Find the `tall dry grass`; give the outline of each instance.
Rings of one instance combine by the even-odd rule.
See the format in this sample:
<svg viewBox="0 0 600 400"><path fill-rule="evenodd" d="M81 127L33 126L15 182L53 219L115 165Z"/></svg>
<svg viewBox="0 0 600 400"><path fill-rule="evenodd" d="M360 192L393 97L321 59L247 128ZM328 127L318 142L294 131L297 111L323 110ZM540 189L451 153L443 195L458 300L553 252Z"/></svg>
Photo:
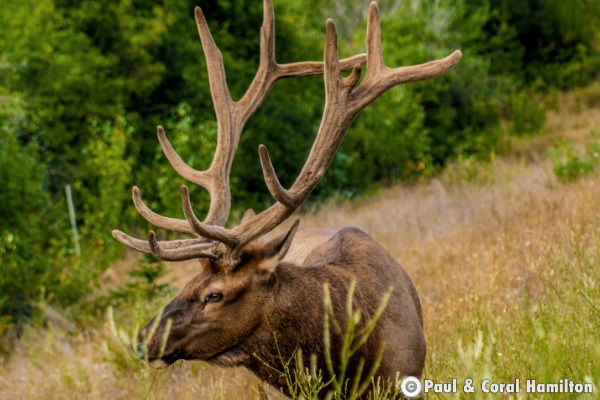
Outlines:
<svg viewBox="0 0 600 400"><path fill-rule="evenodd" d="M358 226L380 242L407 270L421 295L429 351L424 377L441 382L471 378L477 383L485 378L508 383L516 378L552 382L562 378L595 383L594 393L583 398L599 398L600 381L600 174L596 173L567 184L556 182L546 148L564 139L576 147L597 139L600 122L600 102L589 101L600 97L598 86L574 95L556 95L556 111L549 113L546 136L506 143L506 153L486 165L463 159L448 167L438 178L410 186L389 189L370 199L325 204L302 217L302 228ZM156 371L146 369L128 355L127 338L120 338L107 322L93 328L69 328L67 323L44 328L30 327L16 344L11 355L0 363L0 399L111 398L173 398L232 399L257 397L255 378L243 369L217 369L198 362L180 362L170 369ZM158 304L125 307L114 316L117 328L124 337L157 310ZM170 266L170 278L180 287L195 270L194 262ZM105 278L119 283L131 262L125 262L112 268ZM479 390L469 396L459 393L454 397L485 398ZM571 398L564 394L547 398Z"/></svg>

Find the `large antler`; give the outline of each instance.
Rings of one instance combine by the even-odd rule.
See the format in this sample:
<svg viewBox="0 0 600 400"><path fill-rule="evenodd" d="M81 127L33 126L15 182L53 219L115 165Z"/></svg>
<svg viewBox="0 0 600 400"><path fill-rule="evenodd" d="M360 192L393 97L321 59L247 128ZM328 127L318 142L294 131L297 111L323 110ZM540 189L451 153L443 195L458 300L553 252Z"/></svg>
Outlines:
<svg viewBox="0 0 600 400"><path fill-rule="evenodd" d="M335 26L332 20L328 20L324 62L306 62L280 65L275 62L274 48L274 22L272 0L264 0L264 24L261 29L260 62L258 71L246 94L237 102L232 101L227 88L221 54L212 38L200 8L196 7L196 19L207 61L211 91L218 123L218 141L214 160L207 171L196 171L184 163L167 140L162 127L158 127L158 136L164 152L176 171L188 180L207 189L211 197L210 209L204 222L199 221L192 210L187 188L182 185L182 198L185 220L163 217L150 210L142 201L138 188L133 188L134 203L141 215L154 225L179 232L197 235L198 239L157 242L154 233L150 232L148 241L138 240L116 230L112 234L123 243L137 250L154 254L161 259L175 261L201 257L215 258L225 266L235 266L242 249L249 243L273 229L289 217L306 199L325 173L347 130L358 113L387 90L401 83L421 81L439 76L457 64L461 57L460 50L445 58L420 65L390 69L384 64L381 49L379 12L375 2L370 5L367 32L367 53L339 61ZM265 146L258 147L266 184L276 203L258 215L245 218L241 224L230 230L224 228L230 209L229 172L242 129L248 118L262 102L274 83L280 78L324 74L326 102L322 121L310 154L298 177L290 189L283 188L276 175ZM366 60L367 72L362 82L357 86L361 73L361 66ZM340 71L353 69L348 77L343 77Z"/></svg>

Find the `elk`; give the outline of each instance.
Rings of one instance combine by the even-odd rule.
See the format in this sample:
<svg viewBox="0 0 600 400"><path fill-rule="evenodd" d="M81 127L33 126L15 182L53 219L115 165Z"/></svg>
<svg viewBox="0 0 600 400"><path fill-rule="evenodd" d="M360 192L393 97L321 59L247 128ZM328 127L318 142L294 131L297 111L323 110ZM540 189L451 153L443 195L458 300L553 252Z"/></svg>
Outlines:
<svg viewBox="0 0 600 400"><path fill-rule="evenodd" d="M459 62L462 53L458 50L445 58L413 66L390 68L384 64L381 46L379 12L375 2L370 3L365 53L339 60L335 24L327 19L324 61L278 64L275 59L275 26L272 0L264 0L263 24L260 33L260 60L257 72L247 91L239 101L232 100L228 90L222 56L212 37L200 7L195 8L196 22L206 59L210 89L218 126L217 143L214 158L208 170L195 170L181 159L168 140L162 127L157 128L158 139L169 162L183 178L206 189L211 197L208 213L202 222L194 213L187 187L181 186L182 205L185 219L170 218L155 213L143 202L139 188L133 187L133 201L140 214L154 226L190 235L194 238L159 241L152 230L146 240L137 239L117 230L113 231L114 237L127 246L166 261L199 260L199 272L165 308L159 319L151 321L139 334L141 341L154 323L155 335L146 343L147 359L169 365L178 360L201 360L220 366L245 366L263 381L289 394L282 376L274 371L279 362L275 355L287 361L299 349L306 355L316 355L317 367L326 373L324 339L324 283L328 285L334 314L343 324L346 298L351 282L355 282L354 307L367 316L373 315L384 293L393 285L393 293L371 336L350 361L348 379L362 373L355 368L361 358L366 372L377 362L378 350L384 342L386 346L375 376L394 380L398 375L421 377L424 366L426 351L421 307L418 295L407 273L380 245L359 229L350 227L339 230L298 230L298 220L286 234L265 243L261 238L288 219L304 202L325 173L347 130L359 112L390 88L400 84L431 79L445 73ZM320 127L308 157L297 178L288 190L280 184L265 146L259 146L259 156L267 188L276 202L258 214L249 209L238 225L230 229L225 227L231 207L229 176L232 163L244 125L262 102L277 80L282 78L320 75L324 76L326 102ZM333 331L330 350L333 355L340 351L338 339ZM362 67L366 62L366 72L361 82ZM351 71L346 77L341 71Z"/></svg>

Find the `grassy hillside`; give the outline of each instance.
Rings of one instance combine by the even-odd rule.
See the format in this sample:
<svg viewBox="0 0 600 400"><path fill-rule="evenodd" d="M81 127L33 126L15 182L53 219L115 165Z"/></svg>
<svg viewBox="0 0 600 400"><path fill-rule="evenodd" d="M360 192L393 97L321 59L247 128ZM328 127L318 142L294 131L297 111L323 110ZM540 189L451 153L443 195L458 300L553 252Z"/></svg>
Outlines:
<svg viewBox="0 0 600 400"><path fill-rule="evenodd" d="M486 378L496 382L511 382L516 378L552 382L565 378L578 382L594 382L594 393L576 398L600 398L600 172L595 169L600 141L600 86L596 86L569 95L560 94L549 100L554 110L549 112L543 136L506 140L501 153L485 164L461 158L435 179L410 186L389 189L372 198L321 205L302 218L302 228L358 226L379 241L407 270L421 295L429 350L424 378L442 382L472 378L476 387ZM45 328L30 325L19 340L12 340L13 353L0 362L0 399L40 398L128 399L132 398L223 399L256 398L256 380L243 369L217 369L198 362L179 362L167 370L149 370L132 358L127 346L129 336L167 300L165 295L148 304L132 301L116 308L112 319L101 313L85 327L78 326L55 310L45 307ZM136 259L132 258L111 267L103 277L105 288L122 286ZM194 263L169 264L167 279L177 291L194 272ZM535 395L550 399L572 398L568 394ZM485 398L479 390L475 394L458 397ZM448 398L432 394L429 398Z"/></svg>

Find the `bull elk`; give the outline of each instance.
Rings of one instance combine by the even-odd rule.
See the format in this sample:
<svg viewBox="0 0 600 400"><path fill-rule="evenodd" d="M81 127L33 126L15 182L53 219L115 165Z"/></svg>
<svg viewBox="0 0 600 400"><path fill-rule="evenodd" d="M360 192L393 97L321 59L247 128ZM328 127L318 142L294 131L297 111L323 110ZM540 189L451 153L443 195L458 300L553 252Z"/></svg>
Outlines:
<svg viewBox="0 0 600 400"><path fill-rule="evenodd" d="M332 20L327 20L324 62L305 62L278 64L275 59L275 32L272 0L264 0L264 12L260 38L260 63L249 89L239 101L232 100L227 85L222 56L212 37L201 9L196 7L195 16L206 59L211 93L218 125L217 145L213 161L207 170L199 171L188 166L173 149L161 126L157 127L158 139L168 160L183 178L208 190L211 197L209 210L203 222L195 216L186 185L180 188L185 219L168 218L155 213L143 202L138 187L133 187L133 201L140 214L154 226L194 236L190 239L159 241L152 230L146 240L137 239L117 230L113 231L114 237L129 247L167 261L200 259L199 272L167 306L159 319L148 324L139 334L143 339L153 323L157 332L145 346L150 361L161 361L168 365L178 360L201 360L220 366L245 366L265 382L286 392L285 380L270 367L279 365L275 355L287 361L299 349L306 355L316 355L317 367L327 374L324 335L324 284L328 284L333 312L343 323L346 307L346 296L352 281L356 281L354 305L364 315L373 315L384 293L393 285L394 289L386 308L369 338L350 361L347 375L350 380L360 373L355 366L362 360L366 372L374 365L381 343L387 344L375 376L385 379L408 375L421 377L426 353L421 306L417 292L406 272L380 245L359 229L350 227L339 230L298 230L298 220L285 235L265 243L259 239L291 216L307 198L325 173L347 130L359 112L390 88L403 83L427 80L445 73L459 62L461 54L459 50L445 58L414 66L390 68L384 64L381 47L379 12L375 1L369 7L365 53L339 60L336 29ZM280 184L265 146L258 148L266 185L276 202L258 215L248 209L238 226L225 228L231 206L229 173L244 125L279 78L310 76L324 74L326 102L320 127L307 160L291 188L286 189ZM340 341L332 331L330 354L339 354ZM359 84L362 67L366 62L366 72ZM160 340L169 326L165 343ZM351 71L345 78L341 71Z"/></svg>

